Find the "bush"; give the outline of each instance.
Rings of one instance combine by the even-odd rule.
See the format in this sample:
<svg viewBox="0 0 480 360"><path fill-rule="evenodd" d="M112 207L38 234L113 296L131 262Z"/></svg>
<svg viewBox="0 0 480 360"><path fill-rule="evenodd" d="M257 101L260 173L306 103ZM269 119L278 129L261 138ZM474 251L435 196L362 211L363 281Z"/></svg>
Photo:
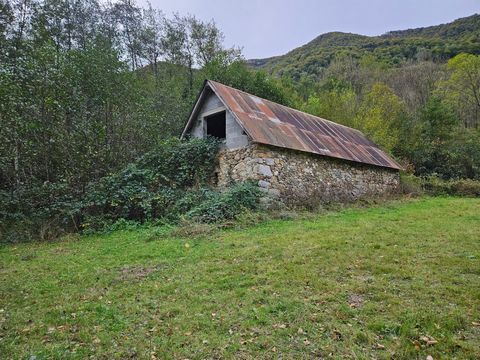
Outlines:
<svg viewBox="0 0 480 360"><path fill-rule="evenodd" d="M120 219L134 220L141 222L155 218L171 217L171 212L187 211L194 205L188 205L188 196L195 206L203 196L197 193L186 196L184 192L190 192L192 188L208 185L215 169L218 140L212 138L208 139L193 139L189 141L170 140L162 144L155 150L147 154L118 173L105 177L89 187L84 201L85 213L89 216L99 216L108 217L110 222ZM186 199L175 208L177 201L182 198Z"/></svg>
<svg viewBox="0 0 480 360"><path fill-rule="evenodd" d="M224 220L233 219L242 212L247 209L252 210L257 208L259 204L259 200L261 193L258 187L254 183L246 182L234 185L223 192L219 193L212 192L205 201L195 207L187 213L187 217L196 221L208 223L212 223Z"/></svg>
<svg viewBox="0 0 480 360"><path fill-rule="evenodd" d="M443 180L436 177L430 177L422 179L422 186L426 193L433 195L446 195L459 196L480 197L480 181L473 180L469 179L449 180Z"/></svg>
<svg viewBox="0 0 480 360"><path fill-rule="evenodd" d="M78 199L79 195L65 184L61 183L54 184L47 182L28 187L21 186L14 191L0 191L0 241L15 243L29 241L34 239L47 240L53 239L67 232L76 231L79 229L80 221L80 217L82 206Z"/></svg>
<svg viewBox="0 0 480 360"><path fill-rule="evenodd" d="M400 181L401 187L401 191L403 194L416 195L428 194L434 196L439 196L446 195L455 196L480 197L480 181L476 180L468 179L444 180L437 176L422 177L418 177L411 174L401 173Z"/></svg>
<svg viewBox="0 0 480 360"><path fill-rule="evenodd" d="M401 194L417 196L423 194L422 181L422 179L412 174L401 172L400 175L400 192Z"/></svg>

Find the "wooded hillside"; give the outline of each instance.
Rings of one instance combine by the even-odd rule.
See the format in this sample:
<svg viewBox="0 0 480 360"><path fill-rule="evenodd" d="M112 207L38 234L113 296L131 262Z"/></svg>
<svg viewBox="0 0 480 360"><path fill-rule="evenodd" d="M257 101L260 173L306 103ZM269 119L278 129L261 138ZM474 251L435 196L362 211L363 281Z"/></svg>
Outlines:
<svg viewBox="0 0 480 360"><path fill-rule="evenodd" d="M310 42L283 55L264 59L253 59L248 61L249 65L256 69L264 69L271 73L281 76L288 76L298 81L302 76L321 75L322 71L339 55L352 57L358 59L370 54L377 60L391 65L409 61L423 61L427 60L444 62L450 58L463 52L475 54L480 54L480 15L474 15L459 19L447 24L405 30L391 31L381 36L367 36L349 33L337 32L330 32L319 36Z"/></svg>

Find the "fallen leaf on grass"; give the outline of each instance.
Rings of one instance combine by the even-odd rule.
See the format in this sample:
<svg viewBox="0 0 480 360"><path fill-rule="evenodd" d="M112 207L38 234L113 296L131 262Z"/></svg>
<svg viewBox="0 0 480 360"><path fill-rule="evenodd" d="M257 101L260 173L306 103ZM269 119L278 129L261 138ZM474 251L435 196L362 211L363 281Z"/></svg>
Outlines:
<svg viewBox="0 0 480 360"><path fill-rule="evenodd" d="M434 345L438 343L438 341L431 337L427 336L422 336L421 335L420 340L424 342L429 346Z"/></svg>
<svg viewBox="0 0 480 360"><path fill-rule="evenodd" d="M416 341L412 341L412 343L414 346L416 350L420 350L421 349L421 345L420 345L419 341L415 340Z"/></svg>
<svg viewBox="0 0 480 360"><path fill-rule="evenodd" d="M385 346L381 344L377 343L375 346L376 349L380 350L384 350L385 348Z"/></svg>
<svg viewBox="0 0 480 360"><path fill-rule="evenodd" d="M480 326L480 322L472 322L472 325L475 326Z"/></svg>
<svg viewBox="0 0 480 360"><path fill-rule="evenodd" d="M331 336L333 340L340 341L342 340L342 334L337 330L335 330L333 331Z"/></svg>

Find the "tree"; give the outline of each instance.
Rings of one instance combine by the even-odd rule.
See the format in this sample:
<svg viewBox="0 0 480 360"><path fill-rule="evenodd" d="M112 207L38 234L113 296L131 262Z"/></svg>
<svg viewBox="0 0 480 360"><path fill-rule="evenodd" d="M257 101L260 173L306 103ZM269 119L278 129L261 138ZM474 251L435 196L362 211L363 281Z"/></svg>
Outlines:
<svg viewBox="0 0 480 360"><path fill-rule="evenodd" d="M138 58L141 52L140 37L142 26L141 10L136 4L134 0L120 0L114 4L111 10L113 17L115 18L119 34L121 34L120 41L121 46L125 49L128 54L131 68L134 70L141 66L141 60Z"/></svg>
<svg viewBox="0 0 480 360"><path fill-rule="evenodd" d="M449 169L451 165L449 146L450 141L454 138L455 133L458 128L458 120L450 107L442 102L439 98L432 97L421 110L419 122L413 130L412 136L415 140L411 142L410 157L413 161L417 175L439 174L448 178L452 175Z"/></svg>
<svg viewBox="0 0 480 360"><path fill-rule="evenodd" d="M400 126L404 117L405 113L404 105L400 98L394 94L392 90L384 84L380 83L376 83L366 95L360 106L359 112L354 121L355 127L361 130L376 143L388 151L393 151L400 141Z"/></svg>
<svg viewBox="0 0 480 360"><path fill-rule="evenodd" d="M319 92L315 95L311 95L308 99L303 108L308 113L348 126L355 126L354 122L358 109L358 98L352 88L346 84L342 84L332 79L328 88L324 86L322 91Z"/></svg>
<svg viewBox="0 0 480 360"><path fill-rule="evenodd" d="M158 63L160 56L165 52L162 46L162 42L165 19L163 13L160 11L155 9L149 4L148 8L143 10L143 22L140 36L141 46L141 53L142 57L146 58L149 64L153 67L155 78L158 79Z"/></svg>
<svg viewBox="0 0 480 360"><path fill-rule="evenodd" d="M226 85L234 87L239 89L284 105L291 106L294 100L292 96L284 87L281 82L261 71L251 71L247 66L244 61L239 60L230 62L230 57L225 58L217 57L217 59L208 64L198 72L197 81L197 86L200 87L203 83L204 79L208 79L220 82Z"/></svg>
<svg viewBox="0 0 480 360"><path fill-rule="evenodd" d="M450 72L448 79L440 82L438 86L437 94L445 100L448 104L454 108L462 120L465 128L478 128L480 125L480 56L476 55L462 53L456 56L448 61L447 68Z"/></svg>
<svg viewBox="0 0 480 360"><path fill-rule="evenodd" d="M178 65L187 70L187 90L189 98L193 96L194 76L195 69L205 67L214 62L217 64L228 64L232 63L240 58L240 50L233 48L226 49L222 47L223 37L223 33L218 29L213 21L207 22L203 22L197 19L193 16L181 16L175 13L174 18L165 22L165 35L163 41L163 47L166 61Z"/></svg>
<svg viewBox="0 0 480 360"><path fill-rule="evenodd" d="M435 88L437 82L441 79L444 74L444 67L440 64L429 61L419 61L414 62L408 62L399 67L391 69L389 72L384 73L383 80L405 103L406 107L410 114L414 115L416 112L424 107L430 98L432 92Z"/></svg>

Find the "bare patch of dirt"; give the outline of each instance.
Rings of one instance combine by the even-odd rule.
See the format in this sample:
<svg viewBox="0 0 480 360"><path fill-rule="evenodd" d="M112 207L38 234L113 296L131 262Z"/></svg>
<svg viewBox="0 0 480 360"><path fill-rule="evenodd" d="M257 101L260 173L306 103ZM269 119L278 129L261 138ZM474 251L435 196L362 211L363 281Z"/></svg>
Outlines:
<svg viewBox="0 0 480 360"><path fill-rule="evenodd" d="M154 266L139 266L141 265L133 266L125 266L119 269L120 273L118 279L122 281L135 281L141 280L145 278L149 275L162 269L164 266L159 264Z"/></svg>
<svg viewBox="0 0 480 360"><path fill-rule="evenodd" d="M362 307L365 300L363 296L359 294L350 294L348 297L348 302L350 307L353 308L360 308Z"/></svg>

